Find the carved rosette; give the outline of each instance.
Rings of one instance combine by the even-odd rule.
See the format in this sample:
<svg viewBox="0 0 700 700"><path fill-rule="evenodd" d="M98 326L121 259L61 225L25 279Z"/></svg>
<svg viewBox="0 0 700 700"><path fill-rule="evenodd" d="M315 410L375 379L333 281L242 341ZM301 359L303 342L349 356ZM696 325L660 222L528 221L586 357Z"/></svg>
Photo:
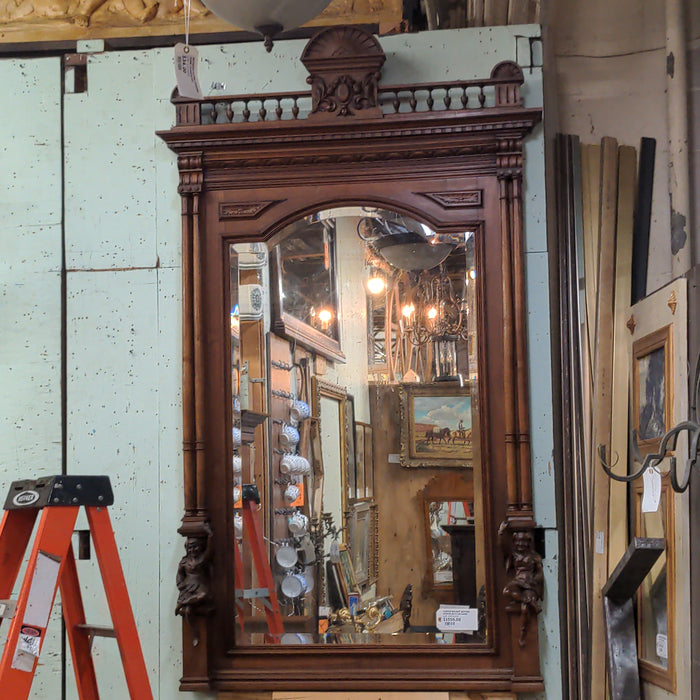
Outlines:
<svg viewBox="0 0 700 700"><path fill-rule="evenodd" d="M301 59L310 74L307 78L312 90L312 107L311 118L362 116L377 116L382 113L378 105L378 86L381 68L385 60L385 55L377 39L371 34L357 27L332 27L323 30L314 36L304 50Z"/></svg>

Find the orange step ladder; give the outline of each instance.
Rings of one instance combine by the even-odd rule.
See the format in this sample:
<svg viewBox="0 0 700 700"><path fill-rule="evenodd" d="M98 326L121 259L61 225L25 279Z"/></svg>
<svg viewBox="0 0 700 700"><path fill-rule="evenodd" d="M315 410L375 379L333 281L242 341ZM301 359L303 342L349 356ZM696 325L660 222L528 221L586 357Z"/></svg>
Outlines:
<svg viewBox="0 0 700 700"><path fill-rule="evenodd" d="M107 509L114 501L108 476L88 476L60 475L44 479L16 481L11 484L0 529L0 618L12 618L0 665L0 694L9 700L24 700L28 698L57 589L61 591L62 610L71 651L80 700L100 700L91 649L94 636L116 637L131 700L152 700L152 694L117 548ZM114 629L86 624L71 539L81 505L85 509ZM9 600L40 510L42 511L26 571L17 601Z"/></svg>
<svg viewBox="0 0 700 700"><path fill-rule="evenodd" d="M241 492L243 527L243 536L249 533L250 546L260 588L244 589L243 582L243 563L238 541L237 540L234 549L234 577L236 592L236 603L241 631L244 632L244 602L248 599L262 599L269 631L268 642L279 643L284 630L280 608L275 588L269 560L264 543L262 527L257 516L257 507L260 503L259 491L254 484L242 485Z"/></svg>

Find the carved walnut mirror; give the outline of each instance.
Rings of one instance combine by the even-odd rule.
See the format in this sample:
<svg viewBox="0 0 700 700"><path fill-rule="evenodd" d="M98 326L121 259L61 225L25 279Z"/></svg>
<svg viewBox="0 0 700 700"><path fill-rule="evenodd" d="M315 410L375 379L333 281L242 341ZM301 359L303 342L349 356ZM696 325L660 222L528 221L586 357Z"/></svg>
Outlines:
<svg viewBox="0 0 700 700"><path fill-rule="evenodd" d="M178 611L183 614L183 689L488 689L527 692L541 689L536 618L541 598L541 561L532 548L533 521L529 443L522 224L522 141L540 118L540 111L522 107L520 67L504 61L485 79L427 85L380 86L384 53L374 36L358 28L331 28L311 38L301 58L310 74L311 91L189 100L174 96L177 126L159 134L178 155L183 226L183 372L185 513L180 531L189 545L178 575Z"/></svg>

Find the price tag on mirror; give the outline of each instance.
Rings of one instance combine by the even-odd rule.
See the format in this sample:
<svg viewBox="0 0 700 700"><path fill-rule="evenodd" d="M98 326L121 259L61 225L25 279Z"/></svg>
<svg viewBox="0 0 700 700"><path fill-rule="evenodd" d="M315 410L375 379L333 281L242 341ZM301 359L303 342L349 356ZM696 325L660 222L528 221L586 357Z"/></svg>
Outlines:
<svg viewBox="0 0 700 700"><path fill-rule="evenodd" d="M655 468L648 468L643 475L643 494L641 508L641 513L648 513L657 512L659 507L661 494L661 473Z"/></svg>
<svg viewBox="0 0 700 700"><path fill-rule="evenodd" d="M187 44L179 43L174 46L174 62L177 85L179 95L186 98L195 99L201 99L202 95L198 80L197 69L198 71L198 52L196 48Z"/></svg>

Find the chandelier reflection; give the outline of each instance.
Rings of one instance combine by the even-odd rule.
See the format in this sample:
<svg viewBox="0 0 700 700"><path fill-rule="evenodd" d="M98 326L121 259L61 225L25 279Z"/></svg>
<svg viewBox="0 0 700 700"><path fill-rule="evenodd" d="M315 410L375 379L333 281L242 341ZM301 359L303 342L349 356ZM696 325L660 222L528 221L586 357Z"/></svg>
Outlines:
<svg viewBox="0 0 700 700"><path fill-rule="evenodd" d="M358 234L368 244L366 266L366 288L374 302L370 305L376 314L384 317L384 330L379 333L387 351L396 358L396 368L403 381L417 380L430 374L433 381L462 381L458 366L458 346L468 347L471 332L470 317L469 284L476 274L466 264L466 249L473 232L437 235L425 225L399 216L393 219L384 218L378 211L374 216L363 218L358 225ZM387 356L390 381L395 372ZM463 350L463 362L467 359Z"/></svg>
<svg viewBox="0 0 700 700"><path fill-rule="evenodd" d="M422 271L415 281L404 285L404 299L401 309L400 327L402 335L408 339L413 345L418 346L446 337L467 340L469 331L468 325L469 311L467 300L455 291L452 279L442 265L437 272L429 271Z"/></svg>
<svg viewBox="0 0 700 700"><path fill-rule="evenodd" d="M457 353L457 344L459 340L467 341L469 336L469 308L467 300L461 292L457 292L452 278L442 264L437 270L421 272L418 276L408 274L409 279L399 286L399 294L403 296L399 325L400 335L412 345L419 348L431 344L433 357L433 379L437 381L463 381L458 370Z"/></svg>

